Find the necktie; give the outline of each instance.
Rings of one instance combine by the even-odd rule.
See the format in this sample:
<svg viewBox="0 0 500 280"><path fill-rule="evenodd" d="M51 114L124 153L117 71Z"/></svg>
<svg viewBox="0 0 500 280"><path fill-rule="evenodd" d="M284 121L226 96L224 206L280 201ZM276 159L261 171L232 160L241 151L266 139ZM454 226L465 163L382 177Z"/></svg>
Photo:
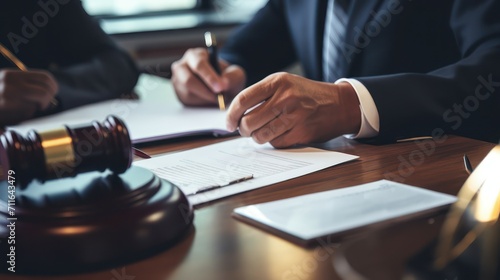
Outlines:
<svg viewBox="0 0 500 280"><path fill-rule="evenodd" d="M323 47L323 80L329 82L333 82L342 77L344 68L343 65L341 48L345 35L347 23L347 12L348 0L329 0L327 8L327 12L325 22L325 27Z"/></svg>

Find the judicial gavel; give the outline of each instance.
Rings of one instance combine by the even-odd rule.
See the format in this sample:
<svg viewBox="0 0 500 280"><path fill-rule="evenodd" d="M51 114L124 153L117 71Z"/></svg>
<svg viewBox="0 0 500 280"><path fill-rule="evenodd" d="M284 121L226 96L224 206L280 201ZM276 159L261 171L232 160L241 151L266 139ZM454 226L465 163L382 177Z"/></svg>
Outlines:
<svg viewBox="0 0 500 280"><path fill-rule="evenodd" d="M3 178L6 178L10 169L16 173L16 182L23 187L35 179L41 182L48 180L74 176L80 173L95 171L104 171L108 169L115 173L123 173L130 167L133 157L132 146L128 130L122 120L114 116L108 116L102 124L94 120L89 125L69 126L64 126L58 129L41 132L31 131L24 137L13 131L8 131L0 136L0 157L3 173Z"/></svg>

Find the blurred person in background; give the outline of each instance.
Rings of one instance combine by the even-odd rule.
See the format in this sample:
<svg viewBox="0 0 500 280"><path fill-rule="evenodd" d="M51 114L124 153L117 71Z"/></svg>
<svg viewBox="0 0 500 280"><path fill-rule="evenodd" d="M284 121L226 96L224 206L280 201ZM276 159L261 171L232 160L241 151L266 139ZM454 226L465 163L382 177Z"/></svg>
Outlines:
<svg viewBox="0 0 500 280"><path fill-rule="evenodd" d="M11 125L35 117L54 113L80 106L119 97L132 91L138 79L139 73L132 59L123 51L103 32L98 23L86 13L79 0L18 0L0 2L0 43L26 65L29 71L22 71L7 59L0 55L0 125Z"/></svg>

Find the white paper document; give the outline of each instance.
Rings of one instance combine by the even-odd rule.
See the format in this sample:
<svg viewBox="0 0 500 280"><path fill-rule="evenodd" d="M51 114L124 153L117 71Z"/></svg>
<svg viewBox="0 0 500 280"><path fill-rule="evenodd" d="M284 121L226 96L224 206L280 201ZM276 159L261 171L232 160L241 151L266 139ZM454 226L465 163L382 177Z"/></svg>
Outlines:
<svg viewBox="0 0 500 280"><path fill-rule="evenodd" d="M424 211L453 204L457 197L386 180L374 182L356 186L311 194L265 203L237 208L233 211L236 215L253 224L262 225L267 228L271 228L307 243L316 238L341 233L361 227L418 213Z"/></svg>
<svg viewBox="0 0 500 280"><path fill-rule="evenodd" d="M207 187L217 185L228 185L223 187L193 195L189 195L188 199L195 205L280 182L301 176L358 158L352 155L313 148L303 148L279 150L275 149L269 144L259 145L249 138L239 138L199 148L135 162L134 165L149 169L157 175L177 185L186 194L190 194ZM253 175L252 179L229 185L228 182L229 182Z"/></svg>
<svg viewBox="0 0 500 280"><path fill-rule="evenodd" d="M142 75L136 90L140 96L140 100L131 100L117 99L84 106L53 115L32 120L9 128L25 135L31 130L43 131L59 127L63 125L72 125L87 124L94 120L101 122L109 115L114 115L125 121L133 143L141 143L190 135L211 134L216 136L228 134L225 123L225 113L216 108L189 108L182 105L176 97L172 85L168 80L148 75Z"/></svg>

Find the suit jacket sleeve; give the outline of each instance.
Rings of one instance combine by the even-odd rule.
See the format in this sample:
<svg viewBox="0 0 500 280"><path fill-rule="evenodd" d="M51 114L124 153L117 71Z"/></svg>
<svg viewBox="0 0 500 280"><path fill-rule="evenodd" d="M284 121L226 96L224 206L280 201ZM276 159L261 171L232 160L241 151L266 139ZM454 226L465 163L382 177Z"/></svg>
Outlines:
<svg viewBox="0 0 500 280"><path fill-rule="evenodd" d="M119 97L122 93L131 93L137 81L139 73L134 63L126 53L118 48L110 38L103 32L98 23L91 18L84 10L80 1L71 1L67 4L61 5L60 10L47 27L51 37L52 55L58 65L57 69L52 72L59 84L59 91L57 97L60 102L60 111L91 103Z"/></svg>
<svg viewBox="0 0 500 280"><path fill-rule="evenodd" d="M365 85L373 97L380 116L380 134L375 140L385 142L417 136L447 133L460 135L494 142L498 142L500 135L500 41L500 1L494 0L471 1L465 0L456 0L451 13L450 25L462 54L462 59L453 64L431 72L422 74L405 73L372 77L356 78Z"/></svg>
<svg viewBox="0 0 500 280"><path fill-rule="evenodd" d="M260 80L270 74L279 71L292 64L296 59L296 55L291 38L283 10L282 0L271 0L256 14L250 22L244 25L235 32L228 40L221 51L221 57L233 64L241 65L245 70L247 75L247 84L250 85Z"/></svg>

